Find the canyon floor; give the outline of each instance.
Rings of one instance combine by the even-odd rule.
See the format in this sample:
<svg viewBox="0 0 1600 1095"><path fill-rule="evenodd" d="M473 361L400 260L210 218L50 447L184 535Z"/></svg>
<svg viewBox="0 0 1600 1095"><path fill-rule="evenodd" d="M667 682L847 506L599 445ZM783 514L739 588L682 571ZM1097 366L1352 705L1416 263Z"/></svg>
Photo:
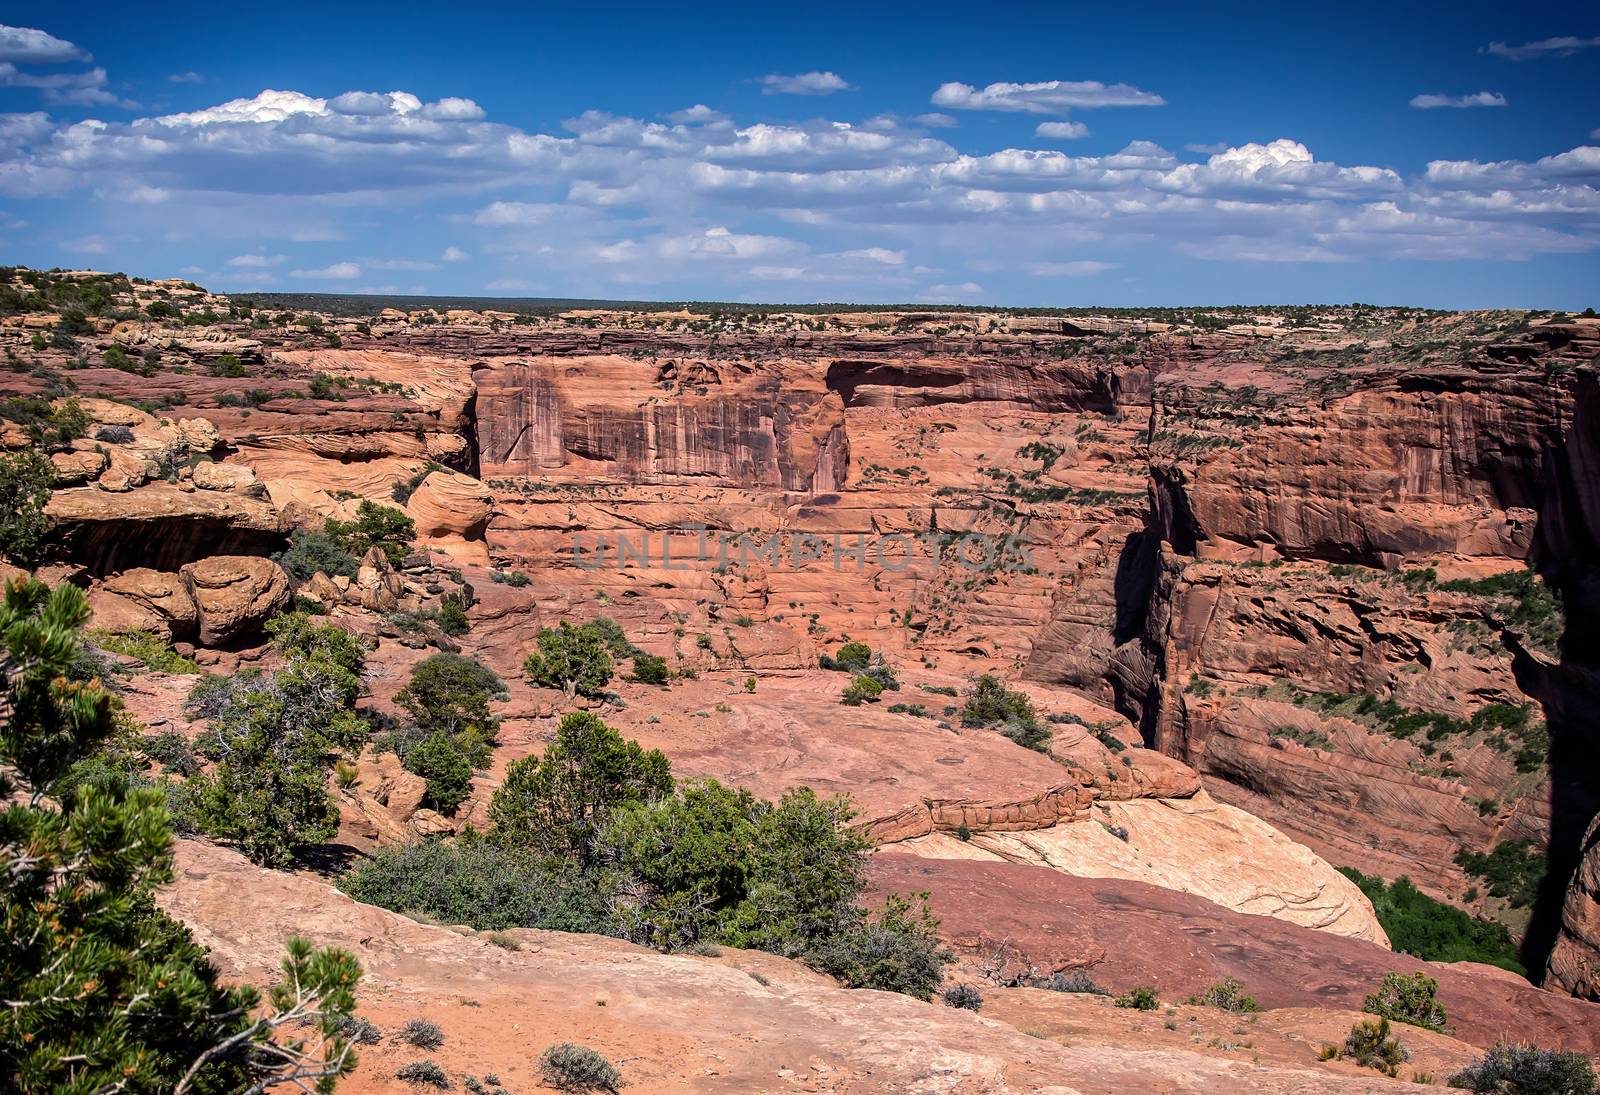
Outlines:
<svg viewBox="0 0 1600 1095"><path fill-rule="evenodd" d="M394 1037L415 1016L444 1028L436 1059L457 1085L494 1074L511 1093L538 1089L537 1054L562 1039L601 1049L635 1091L1028 1092L1376 1091L1440 1081L1504 1038L1600 1056L1599 643L1585 623L1600 600L1600 320L1568 314L1340 308L1024 313L675 308L571 311L289 309L178 283L106 278L107 315L31 306L0 320L0 446L42 449L19 408L76 400L90 428L49 450L56 474L44 580L86 587L100 630L147 633L210 673L273 665L261 625L302 596L369 644L363 707L387 713L415 665L442 649L480 657L508 682L494 753L452 815L422 808L422 780L371 746L336 787L340 834L307 868L277 873L203 840L180 841L178 881L163 898L231 978L266 978L290 933L351 950L366 968L360 1011L384 1032L347 1084L352 1092L407 1090L394 1071L420 1054ZM668 757L679 776L709 776L773 799L794 785L850 795L872 840L871 893L925 892L956 960L947 977L981 989L979 1013L840 985L798 963L753 951L663 955L608 938L518 929L499 939L354 903L331 887L331 874L375 849L479 827L510 762L543 750L560 715L579 705ZM1337 867L1414 883L1430 897L1507 926L1525 972L1397 953L1369 899ZM540 627L603 618L685 675L665 688L618 680L591 701L528 684L519 668ZM1342 1039L1389 971L1436 977L1451 1032L1399 1028L1412 1057L1395 1079L1319 1053ZM296 584L275 560L295 531L353 517L362 499L399 507L416 525L414 550L397 565L370 554L354 577L318 574ZM1039 751L955 718L961 694L983 672L1027 693L1053 735ZM201 733L183 705L194 678L124 658L123 702L146 732ZM839 702L849 676L820 666L845 641L870 643L897 670L901 688L861 707ZM1013 985L1077 971L1116 993L1150 984L1165 1003L1144 1013L1096 996ZM1265 1009L1247 1016L1180 1002L1231 976ZM446 596L467 604L465 633L446 635L434 616Z"/></svg>

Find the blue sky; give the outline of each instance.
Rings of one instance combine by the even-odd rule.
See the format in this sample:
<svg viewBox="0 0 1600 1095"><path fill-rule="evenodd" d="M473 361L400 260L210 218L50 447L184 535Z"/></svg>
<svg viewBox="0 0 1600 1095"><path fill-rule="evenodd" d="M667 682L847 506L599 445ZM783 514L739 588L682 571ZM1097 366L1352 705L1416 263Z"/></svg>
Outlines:
<svg viewBox="0 0 1600 1095"><path fill-rule="evenodd" d="M843 5L277 5L258 7L7 4L0 33L0 261L191 277L214 288L772 301L955 302L1024 305L1128 305L1367 301L1450 307L1600 307L1600 7L1574 4L1159 5L855 4Z"/></svg>

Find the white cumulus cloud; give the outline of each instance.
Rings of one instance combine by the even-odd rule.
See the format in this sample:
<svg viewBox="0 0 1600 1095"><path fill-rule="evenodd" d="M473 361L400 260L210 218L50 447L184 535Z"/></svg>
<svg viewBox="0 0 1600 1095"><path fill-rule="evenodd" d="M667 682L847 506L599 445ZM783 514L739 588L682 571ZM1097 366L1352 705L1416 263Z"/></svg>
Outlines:
<svg viewBox="0 0 1600 1095"><path fill-rule="evenodd" d="M1040 138L1062 140L1080 139L1089 136L1089 131L1087 125L1079 122L1044 122L1036 126L1035 135Z"/></svg>
<svg viewBox="0 0 1600 1095"><path fill-rule="evenodd" d="M9 62L29 64L57 64L75 61L92 61L91 56L72 43L55 37L43 30L5 25L0 25L0 62Z"/></svg>
<svg viewBox="0 0 1600 1095"><path fill-rule="evenodd" d="M1500 93L1485 91L1457 96L1445 94L1418 94L1410 100L1410 106L1420 109L1457 108L1502 107L1509 105L1507 99Z"/></svg>
<svg viewBox="0 0 1600 1095"><path fill-rule="evenodd" d="M1480 51L1514 61L1525 61L1553 57L1567 57L1586 49L1600 47L1600 36L1590 37L1558 36L1512 46L1500 41L1492 42Z"/></svg>
<svg viewBox="0 0 1600 1095"><path fill-rule="evenodd" d="M850 85L841 77L830 71L813 71L794 75L772 74L763 77L761 81L763 94L825 95L850 89Z"/></svg>
<svg viewBox="0 0 1600 1095"><path fill-rule="evenodd" d="M1032 83L997 82L980 89L960 82L944 83L933 94L931 100L935 105L953 109L1006 111L1048 114L1066 114L1068 110L1124 106L1165 106L1165 100L1159 95L1122 83L1109 85L1096 81L1068 81L1052 80Z"/></svg>
<svg viewBox="0 0 1600 1095"><path fill-rule="evenodd" d="M346 261L332 264L320 269L303 269L290 271L290 277L312 279L341 280L349 280L361 277L362 269L357 263Z"/></svg>

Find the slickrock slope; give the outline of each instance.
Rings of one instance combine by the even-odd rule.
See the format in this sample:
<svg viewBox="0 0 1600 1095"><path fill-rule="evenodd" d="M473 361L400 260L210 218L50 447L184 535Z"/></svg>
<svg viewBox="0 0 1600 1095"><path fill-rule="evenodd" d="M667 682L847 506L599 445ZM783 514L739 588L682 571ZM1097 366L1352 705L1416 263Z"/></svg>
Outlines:
<svg viewBox="0 0 1600 1095"><path fill-rule="evenodd" d="M1105 989L1121 993L1133 985L1154 985L1165 1002L1176 1003L1228 977L1236 978L1264 1009L1293 1008L1361 1009L1365 997L1388 971L1423 972L1439 982L1438 998L1448 1011L1456 1038L1482 1046L1535 1029L1544 1043L1590 1054L1600 1053L1600 1005L1532 987L1522 979L1490 966L1423 962L1356 938L1336 938L1282 921L1235 912L1190 895L1134 881L1074 877L1024 864L974 860L939 865L892 850L875 855L870 868L874 886L882 892L929 890L932 904L962 961L962 972L992 971L1005 978L1080 970Z"/></svg>
<svg viewBox="0 0 1600 1095"><path fill-rule="evenodd" d="M1358 887L1313 854L1248 813L1216 802L1203 792L1189 799L1157 798L1097 803L1091 814L1096 824L1060 826L1028 833L976 832L965 842L942 833L901 846L931 859L989 860L1042 866L1069 875L1138 881L1205 898L1228 909L1270 917L1387 946L1388 939Z"/></svg>
<svg viewBox="0 0 1600 1095"><path fill-rule="evenodd" d="M1376 1093L1400 1089L1374 1072L1316 1061L1317 1047L1347 1029L1355 1016L1340 1010L1269 1012L1225 1044L1239 1017L1196 1007L1193 1034L1158 1031L1153 1020L1094 999L1020 990L990 990L984 1016L872 991L849 991L793 962L754 952L724 951L719 958L660 954L601 937L513 931L517 949L352 902L315 879L259 870L231 852L185 841L179 848L179 881L162 899L165 909L189 924L230 976L270 979L287 934L349 949L365 967L358 1012L390 1037L361 1051L362 1064L342 1088L358 1093L407 1091L393 1071L424 1056L438 1061L453 1080L493 1073L512 1091L538 1088L537 1055L556 1041L575 1040L620 1061L628 1091L721 1093L778 1092L1082 1095L1142 1092ZM1474 1058L1473 1048L1447 1037L1406 1030L1415 1068L1444 1073ZM408 1019L425 1016L443 1029L444 1045L432 1054L401 1045L391 1037Z"/></svg>

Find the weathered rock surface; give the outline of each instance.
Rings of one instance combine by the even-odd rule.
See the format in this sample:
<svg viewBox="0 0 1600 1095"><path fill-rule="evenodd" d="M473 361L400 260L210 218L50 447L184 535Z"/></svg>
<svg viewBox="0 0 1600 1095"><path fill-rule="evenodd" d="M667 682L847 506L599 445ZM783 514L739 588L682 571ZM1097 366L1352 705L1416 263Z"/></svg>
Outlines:
<svg viewBox="0 0 1600 1095"><path fill-rule="evenodd" d="M1423 972L1439 982L1438 998L1448 1011L1457 1038L1486 1047L1513 1031L1538 1031L1540 1043L1590 1054L1600 1053L1600 1005L1535 988L1521 978L1492 967L1424 962L1359 939L1312 931L1277 918L1263 918L1221 908L1198 897L1134 881L1069 876L1024 864L972 860L941 864L887 850L873 857L870 870L873 887L881 892L929 891L931 904L968 969L986 964L1010 976L1084 969L1101 987L1120 992L1136 985L1154 985L1165 1001L1175 1002L1233 976L1266 1008L1318 1007L1360 1010L1366 997L1389 971Z"/></svg>
<svg viewBox="0 0 1600 1095"><path fill-rule="evenodd" d="M657 1092L736 1092L794 1090L972 1095L1094 1095L1158 1090L1185 1094L1247 1089L1275 1095L1394 1091L1392 1081L1316 1060L1316 1047L1350 1026L1349 1012L1289 1013L1280 1025L1270 1012L1258 1022L1271 1033L1251 1053L1230 1052L1184 1036L1150 1035L1145 1018L1096 1001L1042 993L991 992L997 1013L1015 1016L1040 1037L997 1019L884 993L845 990L799 964L756 952L725 951L720 957L662 955L600 937L517 930L518 950L351 902L318 879L261 871L232 853L185 841L179 846L178 881L162 898L163 906L193 929L228 975L263 982L275 977L283 941L290 933L351 951L366 971L358 993L359 1013L388 1033L421 1015L441 1026L445 1044L431 1055L453 1079L494 1073L513 1091L538 1087L537 1056L556 1041L578 1041L620 1062L629 1089ZM387 1040L362 1050L360 1066L344 1085L354 1092L397 1091L394 1069L423 1054ZM1406 1038L1416 1049L1418 1066L1448 1071L1472 1059L1470 1046L1420 1031ZM1236 1022L1196 1013L1208 1030Z"/></svg>
<svg viewBox="0 0 1600 1095"><path fill-rule="evenodd" d="M290 602L289 578L275 562L260 557L219 555L185 565L180 573L198 611L200 641L208 645L219 645L259 629L266 620Z"/></svg>
<svg viewBox="0 0 1600 1095"><path fill-rule="evenodd" d="M928 858L1010 862L1041 866L1073 876L1127 879L1205 898L1228 910L1276 918L1301 926L1388 946L1388 939L1361 890L1321 859L1249 814L1217 802L1202 792L1188 799L1098 800L1084 822L1021 832L975 832L964 842L943 833L894 846Z"/></svg>

